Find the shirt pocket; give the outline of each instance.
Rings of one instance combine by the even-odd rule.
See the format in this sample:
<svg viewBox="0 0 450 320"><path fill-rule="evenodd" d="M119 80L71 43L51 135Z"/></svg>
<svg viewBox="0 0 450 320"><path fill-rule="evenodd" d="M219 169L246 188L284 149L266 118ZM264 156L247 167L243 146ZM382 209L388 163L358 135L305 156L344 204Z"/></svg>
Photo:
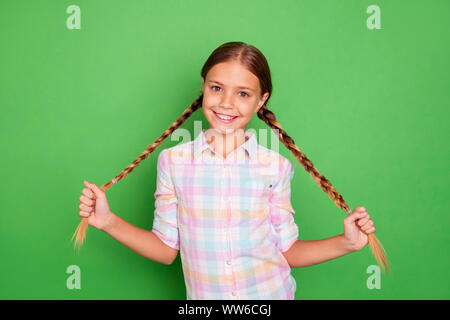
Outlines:
<svg viewBox="0 0 450 320"><path fill-rule="evenodd" d="M248 200L249 209L254 210L259 210L266 209L269 205L268 203L269 197L273 189L275 182L269 177L262 177L257 179L247 179L242 182L243 192Z"/></svg>

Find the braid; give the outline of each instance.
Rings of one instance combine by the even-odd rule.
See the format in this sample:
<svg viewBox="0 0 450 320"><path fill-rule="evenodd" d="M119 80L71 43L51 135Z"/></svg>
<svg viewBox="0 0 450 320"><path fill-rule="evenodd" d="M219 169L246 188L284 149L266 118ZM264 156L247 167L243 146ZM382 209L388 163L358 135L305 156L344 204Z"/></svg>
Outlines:
<svg viewBox="0 0 450 320"><path fill-rule="evenodd" d="M349 208L343 198L336 190L328 180L316 169L311 161L301 151L295 144L293 139L283 130L280 123L276 119L274 113L267 108L264 104L258 113L258 117L268 124L272 129L278 130L279 134L279 138L282 143L292 152L297 159L300 164L304 167L307 172L309 172L319 187L331 197L338 207L348 212Z"/></svg>
<svg viewBox="0 0 450 320"><path fill-rule="evenodd" d="M313 164L295 144L293 139L283 130L281 124L277 121L273 112L269 110L265 104L264 104L257 113L258 117L270 127L277 130L279 139L293 154L306 171L310 173L312 177L320 188L326 193L327 193L337 206L347 212L349 211L349 207L343 198L326 178L315 168ZM389 272L387 261L384 252L384 248L374 234L369 234L368 237L369 244L378 263L380 265Z"/></svg>
<svg viewBox="0 0 450 320"><path fill-rule="evenodd" d="M148 146L144 152L138 157L129 165L124 169L113 179L115 182L109 181L103 185L102 185L100 189L105 192L107 190L115 183L118 181L123 179L137 167L141 161L145 159L168 137L179 127L197 110L202 106L203 92L191 105L190 107L186 109L180 117L173 123L169 127L160 137L155 140L155 142ZM75 236L75 246L81 246L85 238L88 225L88 218L82 218L82 220L78 226L72 238L72 241Z"/></svg>

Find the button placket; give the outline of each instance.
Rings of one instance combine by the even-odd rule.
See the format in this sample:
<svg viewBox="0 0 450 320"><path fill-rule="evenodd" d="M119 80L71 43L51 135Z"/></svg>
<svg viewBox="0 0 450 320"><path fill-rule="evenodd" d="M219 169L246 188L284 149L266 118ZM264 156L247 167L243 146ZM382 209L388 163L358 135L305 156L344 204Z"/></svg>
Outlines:
<svg viewBox="0 0 450 320"><path fill-rule="evenodd" d="M232 288L233 290L231 294L233 299L237 299L237 295L236 276L234 271L232 259L231 242L232 237L230 233L231 213L231 170L230 166L224 166L224 174L225 176L224 181L226 181L226 186L223 193L222 198L226 199L226 207L227 219L225 237L226 243L227 241L228 256L225 262L226 269L232 274L233 282Z"/></svg>
<svg viewBox="0 0 450 320"><path fill-rule="evenodd" d="M227 185L227 177L225 164L222 164L222 187L223 187L221 191L221 199L222 205L224 205L225 207L226 201L226 197L225 199L226 191L228 186Z"/></svg>

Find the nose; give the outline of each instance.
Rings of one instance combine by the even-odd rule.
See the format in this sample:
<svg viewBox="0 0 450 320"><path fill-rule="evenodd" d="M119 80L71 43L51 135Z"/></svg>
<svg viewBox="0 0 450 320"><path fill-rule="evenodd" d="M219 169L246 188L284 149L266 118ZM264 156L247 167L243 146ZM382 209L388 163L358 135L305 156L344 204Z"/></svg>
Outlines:
<svg viewBox="0 0 450 320"><path fill-rule="evenodd" d="M232 108L234 104L233 103L233 97L231 92L228 92L223 94L220 102L220 106L226 109Z"/></svg>

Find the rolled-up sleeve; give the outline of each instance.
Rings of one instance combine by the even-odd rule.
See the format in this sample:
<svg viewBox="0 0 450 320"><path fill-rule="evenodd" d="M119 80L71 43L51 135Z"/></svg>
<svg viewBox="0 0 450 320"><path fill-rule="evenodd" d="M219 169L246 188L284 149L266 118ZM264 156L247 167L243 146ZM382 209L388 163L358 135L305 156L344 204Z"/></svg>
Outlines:
<svg viewBox="0 0 450 320"><path fill-rule="evenodd" d="M170 176L168 152L166 148L158 155L157 174L157 181L156 192L154 193L155 199L155 207L152 231L167 245L175 249L179 250L179 237L177 213L178 202L171 176Z"/></svg>
<svg viewBox="0 0 450 320"><path fill-rule="evenodd" d="M278 240L276 245L282 253L283 252L287 251L298 238L298 227L294 220L294 214L295 212L291 204L291 181L294 174L294 170L293 166L289 160L285 159L280 170L280 179L276 184L269 199L270 215L272 224L275 230Z"/></svg>

